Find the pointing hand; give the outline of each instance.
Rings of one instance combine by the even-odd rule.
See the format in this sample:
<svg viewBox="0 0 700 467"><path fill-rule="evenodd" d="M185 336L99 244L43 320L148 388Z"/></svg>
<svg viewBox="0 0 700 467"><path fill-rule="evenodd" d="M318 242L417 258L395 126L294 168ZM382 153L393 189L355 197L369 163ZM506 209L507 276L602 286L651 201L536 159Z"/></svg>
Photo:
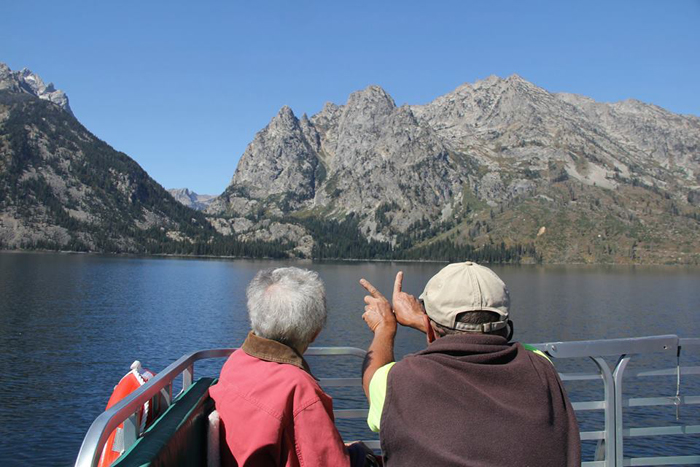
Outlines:
<svg viewBox="0 0 700 467"><path fill-rule="evenodd" d="M420 302L414 296L402 291L403 272L399 271L396 276L392 300L393 309L398 323L404 326L411 327L420 331L425 332L425 312Z"/></svg>
<svg viewBox="0 0 700 467"><path fill-rule="evenodd" d="M365 279L361 279L360 284L368 291L370 295L365 296L364 300L366 304L364 313L362 317L367 324L371 331L375 332L386 331L392 334L396 334L396 318L388 301L374 286Z"/></svg>

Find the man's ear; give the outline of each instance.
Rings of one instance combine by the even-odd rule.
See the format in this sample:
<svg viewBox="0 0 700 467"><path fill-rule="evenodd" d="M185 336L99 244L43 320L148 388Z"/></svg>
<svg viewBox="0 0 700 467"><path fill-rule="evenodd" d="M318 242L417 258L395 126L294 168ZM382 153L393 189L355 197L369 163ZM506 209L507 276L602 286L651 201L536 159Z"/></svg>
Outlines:
<svg viewBox="0 0 700 467"><path fill-rule="evenodd" d="M510 320L507 321L508 330L507 341L509 341L512 339L514 332L514 326L512 321Z"/></svg>
<svg viewBox="0 0 700 467"><path fill-rule="evenodd" d="M427 343L429 344L433 342L437 339L437 336L433 328L429 318L427 314L426 313L423 317L426 330L426 335Z"/></svg>

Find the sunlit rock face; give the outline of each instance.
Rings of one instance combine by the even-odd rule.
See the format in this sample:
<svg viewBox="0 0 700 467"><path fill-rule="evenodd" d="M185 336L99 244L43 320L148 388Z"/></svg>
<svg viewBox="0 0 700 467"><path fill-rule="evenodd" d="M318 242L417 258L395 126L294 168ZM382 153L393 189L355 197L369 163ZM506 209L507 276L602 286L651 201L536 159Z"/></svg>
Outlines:
<svg viewBox="0 0 700 467"><path fill-rule="evenodd" d="M573 94L551 93L515 75L503 79L493 76L472 84L465 84L427 104L397 106L391 96L378 85L351 94L345 105L327 104L315 116L298 118L285 106L254 139L241 158L229 187L208 209L208 213L244 217L256 213L267 218L303 216L340 220L355 215L364 238L393 242L403 235L429 229L450 233L458 241L510 240L543 242L555 232L564 232L560 244L577 231L587 235L612 235L603 224L606 216L615 218L631 243L636 226L652 235L660 216L669 215L679 223L677 232L692 230L700 185L700 118L674 114L656 106L632 100L604 104ZM565 224L537 237L543 223L558 221ZM576 226L562 220L573 214L590 222ZM571 247L575 257L581 259L581 249L592 247L588 241Z"/></svg>

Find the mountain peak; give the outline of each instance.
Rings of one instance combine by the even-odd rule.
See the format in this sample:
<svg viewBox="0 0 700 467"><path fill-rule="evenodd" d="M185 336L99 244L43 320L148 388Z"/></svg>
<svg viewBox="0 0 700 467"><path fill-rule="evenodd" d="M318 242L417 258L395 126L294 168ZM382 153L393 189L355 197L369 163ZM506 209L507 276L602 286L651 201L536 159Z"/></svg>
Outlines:
<svg viewBox="0 0 700 467"><path fill-rule="evenodd" d="M476 83L481 83L494 84L503 80L503 79L498 76L494 74L492 74L485 78L486 79L476 81Z"/></svg>
<svg viewBox="0 0 700 467"><path fill-rule="evenodd" d="M526 80L516 73L513 73L505 79L505 81L512 82L527 82L527 80Z"/></svg>
<svg viewBox="0 0 700 467"><path fill-rule="evenodd" d="M290 117L295 117L293 111L289 106L285 105L278 111L278 116L283 116L287 117L292 116Z"/></svg>
<svg viewBox="0 0 700 467"><path fill-rule="evenodd" d="M338 109L338 105L332 102L328 101L326 102L325 102L322 112L332 112L337 110Z"/></svg>
<svg viewBox="0 0 700 467"><path fill-rule="evenodd" d="M359 99L372 100L374 99L387 101L391 103L391 105L395 107L395 103L391 97L381 86L377 85L368 85L365 89L355 92L351 94L350 99L354 96Z"/></svg>
<svg viewBox="0 0 700 467"><path fill-rule="evenodd" d="M512 74L502 81L508 84L512 87L533 91L542 92L549 94L549 92L533 83L525 79L521 76L517 74Z"/></svg>
<svg viewBox="0 0 700 467"><path fill-rule="evenodd" d="M388 95L384 89L381 86L372 84L373 85L369 85L364 89L357 92L368 94L373 94Z"/></svg>
<svg viewBox="0 0 700 467"><path fill-rule="evenodd" d="M5 63L0 63L0 89L8 89L17 92L24 92L54 103L58 105L69 114L73 115L67 95L62 90L56 90L53 83L45 84L43 80L36 74L27 68L14 72Z"/></svg>
<svg viewBox="0 0 700 467"><path fill-rule="evenodd" d="M286 122L286 124L292 124L298 121L298 119L291 108L285 104L278 112L277 114L273 119L273 121L279 121Z"/></svg>
<svg viewBox="0 0 700 467"><path fill-rule="evenodd" d="M492 74L487 77L483 79L477 80L473 83L466 82L457 87L455 90L447 94L448 95L464 93L470 93L475 90L483 88L489 88L497 85L506 81L506 80L494 74Z"/></svg>
<svg viewBox="0 0 700 467"><path fill-rule="evenodd" d="M169 192L174 193L188 195L190 195L194 193L195 195L197 194L193 192L187 188L171 188L173 189L168 189Z"/></svg>
<svg viewBox="0 0 700 467"><path fill-rule="evenodd" d="M272 119L270 123L270 127L279 128L292 128L298 125L298 120L294 113L290 107L285 104L278 112L276 116Z"/></svg>
<svg viewBox="0 0 700 467"><path fill-rule="evenodd" d="M381 87L377 85L371 85L360 91L353 92L349 97L347 104L347 109L372 109L381 113L388 113L395 109L396 105L392 97Z"/></svg>
<svg viewBox="0 0 700 467"><path fill-rule="evenodd" d="M176 189L168 189L167 191L172 195L175 200L184 205L196 210L204 210L213 202L216 197L212 195L201 195L187 188L178 188Z"/></svg>

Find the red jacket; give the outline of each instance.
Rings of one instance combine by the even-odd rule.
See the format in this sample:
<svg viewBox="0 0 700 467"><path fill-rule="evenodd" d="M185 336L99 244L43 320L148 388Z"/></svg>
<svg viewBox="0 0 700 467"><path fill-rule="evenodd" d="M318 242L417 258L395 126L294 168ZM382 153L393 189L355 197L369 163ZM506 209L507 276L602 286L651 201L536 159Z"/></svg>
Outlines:
<svg viewBox="0 0 700 467"><path fill-rule="evenodd" d="M225 432L226 442L238 465L247 467L268 466L327 466L334 467L350 466L350 458L340 435L335 427L331 397L325 394L309 371L308 366L302 357L292 349L278 342L258 337L251 332L242 347L231 355L222 369L219 382L211 388L210 393L216 404Z"/></svg>

